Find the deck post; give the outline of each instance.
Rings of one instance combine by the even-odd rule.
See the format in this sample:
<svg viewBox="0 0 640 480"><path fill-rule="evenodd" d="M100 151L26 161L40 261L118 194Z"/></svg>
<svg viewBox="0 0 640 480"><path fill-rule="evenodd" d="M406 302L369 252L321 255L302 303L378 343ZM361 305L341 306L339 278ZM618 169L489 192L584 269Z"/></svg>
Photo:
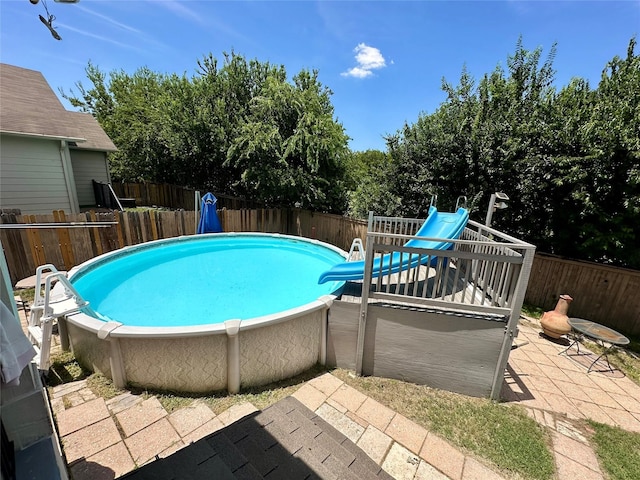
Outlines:
<svg viewBox="0 0 640 480"><path fill-rule="evenodd" d="M373 211L369 211L368 221L367 226L367 233L370 232L374 231L373 227L374 219L374 213ZM365 248L366 250L366 246L365 244ZM365 238L366 240L366 235Z"/></svg>
<svg viewBox="0 0 640 480"><path fill-rule="evenodd" d="M490 398L493 400L499 400L505 370L514 339L517 335L520 314L526 291L533 262L535 251L535 247L532 246L524 251L524 257L511 305L511 310L505 330L504 338L497 364L491 389Z"/></svg>
<svg viewBox="0 0 640 480"><path fill-rule="evenodd" d="M328 320L329 322L329 309L328 309L321 312L321 333L319 355L319 363L324 366L326 366L327 350Z"/></svg>
<svg viewBox="0 0 640 480"><path fill-rule="evenodd" d="M58 317L58 326L60 341L61 349L64 351L70 351L70 345L67 324L67 320L66 316Z"/></svg>
<svg viewBox="0 0 640 480"><path fill-rule="evenodd" d="M371 282L373 264L374 246L376 236L368 232L365 250L365 263L364 274L361 297L361 304L359 318L358 334L356 352L356 375L362 375L363 366L364 348L369 293ZM370 215L370 220L372 219L372 215Z"/></svg>

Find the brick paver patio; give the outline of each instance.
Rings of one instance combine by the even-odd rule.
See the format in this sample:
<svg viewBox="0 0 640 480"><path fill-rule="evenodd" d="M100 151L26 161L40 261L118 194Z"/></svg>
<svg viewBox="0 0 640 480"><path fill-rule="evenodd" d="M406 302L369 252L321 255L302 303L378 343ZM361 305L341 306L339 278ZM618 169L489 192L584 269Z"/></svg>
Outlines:
<svg viewBox="0 0 640 480"><path fill-rule="evenodd" d="M252 404L236 405L219 415L197 400L191 405L168 414L154 396L146 399L127 393L107 401L95 397L82 381L53 388L51 402L73 480L90 480L112 479L150 463L183 451L211 466L210 447L196 447L202 439L218 438L217 432L227 432L240 421L262 415ZM504 402L524 406L530 416L551 431L558 478L604 479L595 454L576 422L588 418L640 433L640 387L619 372L586 372L589 359L585 356L559 354L566 346L541 336L537 327L524 324L516 344L521 345L512 351L502 393ZM411 480L432 479L448 479L459 480L504 478L479 459L459 450L438 436L363 394L328 373L303 384L292 396L321 421L330 425L361 449L377 465L394 478ZM317 462L317 457L310 456L308 462Z"/></svg>

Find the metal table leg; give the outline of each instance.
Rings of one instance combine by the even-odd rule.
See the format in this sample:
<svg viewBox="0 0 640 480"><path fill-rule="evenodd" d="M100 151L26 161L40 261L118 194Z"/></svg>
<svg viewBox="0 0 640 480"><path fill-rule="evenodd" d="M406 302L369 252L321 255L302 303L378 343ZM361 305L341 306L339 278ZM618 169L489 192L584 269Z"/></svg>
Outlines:
<svg viewBox="0 0 640 480"><path fill-rule="evenodd" d="M609 347L605 347L604 342L600 340L600 345L603 349L603 351L592 363L586 372L589 373L595 364L603 357L604 357L606 361L609 368L608 371L613 372L614 370L610 363L608 359L608 353L612 351L616 347L612 343ZM598 340L595 340L595 343L598 344Z"/></svg>
<svg viewBox="0 0 640 480"><path fill-rule="evenodd" d="M578 354L580 354L580 340L582 340L582 335L578 333L573 332L571 335L572 337L572 341L567 348L566 348L557 354L559 355L564 354L570 350L574 345L576 345L577 353Z"/></svg>

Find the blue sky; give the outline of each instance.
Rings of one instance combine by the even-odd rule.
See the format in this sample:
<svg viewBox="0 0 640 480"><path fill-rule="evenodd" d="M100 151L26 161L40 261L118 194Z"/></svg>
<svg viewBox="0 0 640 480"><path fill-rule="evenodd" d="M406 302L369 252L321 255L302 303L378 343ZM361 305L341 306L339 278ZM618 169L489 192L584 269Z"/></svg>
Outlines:
<svg viewBox="0 0 640 480"><path fill-rule="evenodd" d="M43 0L34 6L27 0L1 0L0 5L0 62L41 71L56 93L60 87L67 91L79 80L88 85L84 71L89 60L106 72L119 69L132 73L143 65L156 72L195 75L198 60L211 53L218 58L232 50L246 57L284 65L290 77L302 69L318 69L321 82L334 92L332 99L337 119L345 126L352 150L385 149L384 135L395 133L405 122L414 123L421 112L432 113L445 98L440 86L443 77L456 85L464 64L476 80L499 64L506 67L507 56L513 52L520 34L526 49L543 48L544 56L557 41L556 84L560 88L574 76L585 78L596 88L603 66L616 55L624 56L631 36L640 36L640 0L610 1L424 1L402 2L282 1L230 2L210 0L84 0L72 5L46 0L49 12L57 18L52 23L63 40L56 41L37 16L46 16Z"/></svg>

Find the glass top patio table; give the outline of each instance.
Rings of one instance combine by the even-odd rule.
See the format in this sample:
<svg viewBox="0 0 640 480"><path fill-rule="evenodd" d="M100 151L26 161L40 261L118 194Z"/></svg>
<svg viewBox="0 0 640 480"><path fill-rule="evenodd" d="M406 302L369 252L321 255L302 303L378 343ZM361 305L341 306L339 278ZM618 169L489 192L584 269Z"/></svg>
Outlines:
<svg viewBox="0 0 640 480"><path fill-rule="evenodd" d="M630 343L628 338L616 331L610 328L592 321L579 318L569 318L568 322L573 329L593 339L616 345L625 345Z"/></svg>
<svg viewBox="0 0 640 480"><path fill-rule="evenodd" d="M608 355L616 346L626 345L630 343L629 339L615 330L595 322L579 318L569 318L568 323L576 333L573 336L573 342L564 350L560 353L568 354L569 349L576 344L578 354L580 354L580 345L579 340L582 335L590 338L596 341L603 349L602 353L592 362L587 371L588 374L596 364L603 356L606 361L610 371L614 370L609 362ZM609 344L607 348L605 342Z"/></svg>

